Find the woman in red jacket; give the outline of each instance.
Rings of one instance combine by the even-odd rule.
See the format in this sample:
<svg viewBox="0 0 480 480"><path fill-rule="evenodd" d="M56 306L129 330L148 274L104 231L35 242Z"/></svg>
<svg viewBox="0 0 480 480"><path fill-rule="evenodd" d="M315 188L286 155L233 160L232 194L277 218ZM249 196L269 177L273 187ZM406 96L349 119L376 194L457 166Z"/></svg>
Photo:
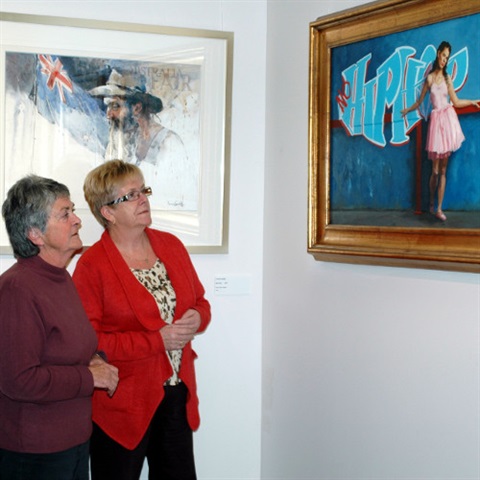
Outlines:
<svg viewBox="0 0 480 480"><path fill-rule="evenodd" d="M210 307L189 256L183 244L174 235L149 228L151 215L148 197L153 192L144 183L142 172L136 165L114 160L102 164L87 175L84 186L85 197L94 216L106 228L101 239L84 253L78 261L73 277L88 316L98 336L100 349L106 353L110 362L119 368L120 381L115 396L111 399L103 392L95 393L93 401L94 430L91 441L91 458L92 480L132 480L140 478L145 457L149 466L149 479L192 480L196 478L193 450L193 431L199 427L198 403L194 366L196 356L191 343L195 335L204 331L210 320Z"/></svg>

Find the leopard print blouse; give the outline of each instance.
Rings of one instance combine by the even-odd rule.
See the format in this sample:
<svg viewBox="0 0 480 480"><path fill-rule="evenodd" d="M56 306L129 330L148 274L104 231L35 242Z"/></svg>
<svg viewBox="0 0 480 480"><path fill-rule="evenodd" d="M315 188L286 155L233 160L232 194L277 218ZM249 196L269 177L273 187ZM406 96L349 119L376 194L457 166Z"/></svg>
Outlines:
<svg viewBox="0 0 480 480"><path fill-rule="evenodd" d="M162 318L165 322L171 324L173 321L176 305L176 295L163 262L158 258L153 267L149 269L131 269L132 272L142 285L152 294L156 301ZM179 350L167 351L168 356L174 372L172 376L164 385L177 385L181 381L178 376L180 368L182 356L182 349Z"/></svg>

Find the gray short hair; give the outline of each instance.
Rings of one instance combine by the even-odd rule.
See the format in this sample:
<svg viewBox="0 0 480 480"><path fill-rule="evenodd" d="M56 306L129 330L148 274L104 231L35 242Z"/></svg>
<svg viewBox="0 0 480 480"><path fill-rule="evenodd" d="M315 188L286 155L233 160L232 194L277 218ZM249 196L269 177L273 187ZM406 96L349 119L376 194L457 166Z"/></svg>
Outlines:
<svg viewBox="0 0 480 480"><path fill-rule="evenodd" d="M8 191L7 197L2 206L2 212L10 242L16 257L26 258L38 255L40 249L29 240L28 235L32 228L37 228L44 234L54 201L62 197L70 197L69 189L64 185L53 180L35 175L28 175L15 183Z"/></svg>

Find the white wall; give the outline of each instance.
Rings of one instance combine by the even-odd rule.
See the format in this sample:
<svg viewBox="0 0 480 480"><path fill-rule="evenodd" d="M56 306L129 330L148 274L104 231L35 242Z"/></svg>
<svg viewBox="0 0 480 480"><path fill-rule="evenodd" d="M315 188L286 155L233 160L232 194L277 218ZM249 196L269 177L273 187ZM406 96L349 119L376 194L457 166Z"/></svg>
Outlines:
<svg viewBox="0 0 480 480"><path fill-rule="evenodd" d="M268 1L267 93L264 252L262 478L270 480L451 479L479 480L480 476L479 433L479 354L480 292L479 276L472 274L325 263L316 261L306 252L307 226L308 24L320 16L364 1Z"/></svg>
<svg viewBox="0 0 480 480"><path fill-rule="evenodd" d="M102 1L39 1L0 1L0 11L150 24L166 26L234 31L234 73L232 133L230 217L230 247L228 255L194 255L193 260L212 303L213 315L212 324L206 334L195 341L195 348L199 356L197 367L202 424L195 436L198 475L200 480L259 479L260 474L261 360L261 312L262 274L265 95L266 2L216 1ZM215 274L244 274L251 276L252 294L239 296L215 296L213 287ZM0 260L0 273L14 262L13 258L2 256Z"/></svg>

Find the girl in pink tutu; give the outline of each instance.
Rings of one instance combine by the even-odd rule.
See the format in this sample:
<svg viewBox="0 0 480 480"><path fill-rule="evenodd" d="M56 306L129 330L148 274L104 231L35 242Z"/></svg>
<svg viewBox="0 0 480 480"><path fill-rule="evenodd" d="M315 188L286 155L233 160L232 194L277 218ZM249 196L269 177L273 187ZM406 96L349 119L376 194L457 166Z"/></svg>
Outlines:
<svg viewBox="0 0 480 480"><path fill-rule="evenodd" d="M403 116L416 109L421 105L427 92L430 91L430 98L433 108L430 117L426 146L428 157L432 162L432 172L429 183L430 191L430 213L434 214L440 220L445 221L446 217L442 209L446 183L446 171L449 158L452 152L458 150L465 139L454 107L461 108L471 106L480 107L480 100L462 100L458 98L453 88L452 81L446 70L451 51L451 45L444 40L437 49L437 56L423 86L421 93L417 101L408 108L401 111ZM438 201L436 211L434 205L435 191L438 195ZM447 98L450 97L451 104Z"/></svg>

